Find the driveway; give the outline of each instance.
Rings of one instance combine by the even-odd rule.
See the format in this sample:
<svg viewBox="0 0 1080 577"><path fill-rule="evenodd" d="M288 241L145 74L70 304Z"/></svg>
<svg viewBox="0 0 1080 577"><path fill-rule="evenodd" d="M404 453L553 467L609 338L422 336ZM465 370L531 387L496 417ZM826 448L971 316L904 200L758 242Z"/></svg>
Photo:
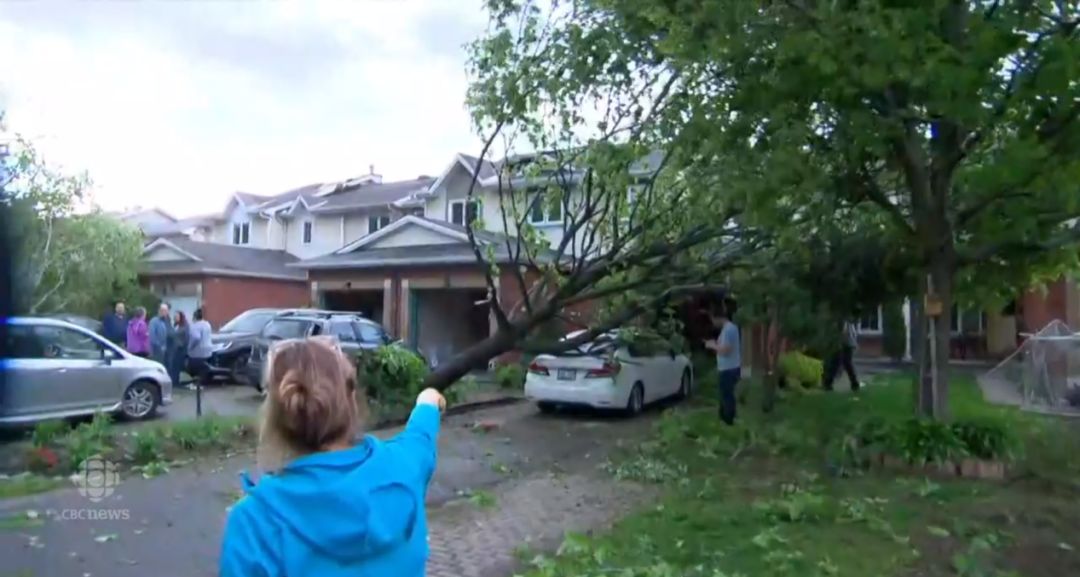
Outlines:
<svg viewBox="0 0 1080 577"><path fill-rule="evenodd" d="M499 527L526 527L540 539L551 539L582 522L594 523L618 510L602 499L619 492L596 486L597 467L615 447L641 439L658 413L653 411L633 420L587 414L542 416L530 404L522 403L447 417L440 438L439 464L427 498L432 522L432 574L454 573L483 576L503 573L520 536ZM252 464L250 453L227 458L200 462L155 479L126 478L101 502L93 503L73 489L0 502L0 577L61 575L126 577L150 574L168 576L214 575L226 509L239 496L237 473ZM485 489L515 505L489 524L489 535L481 530L485 523L453 509L463 507L461 500L442 506L467 491ZM469 541L455 538L460 532L473 533ZM37 519L27 520L27 510L36 512ZM539 495L540 490L550 491L550 499ZM391 430L377 433L385 437L397 431ZM484 515L498 517L498 508ZM566 481L580 476L581 482Z"/></svg>

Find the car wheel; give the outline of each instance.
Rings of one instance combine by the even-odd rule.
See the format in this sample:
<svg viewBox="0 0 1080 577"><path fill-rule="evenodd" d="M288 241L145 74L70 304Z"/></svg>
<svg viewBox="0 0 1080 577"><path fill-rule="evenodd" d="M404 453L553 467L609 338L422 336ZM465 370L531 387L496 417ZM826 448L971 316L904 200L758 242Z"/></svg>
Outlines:
<svg viewBox="0 0 1080 577"><path fill-rule="evenodd" d="M678 395L679 399L686 399L691 395L693 386L691 374L689 370L685 370L682 376L681 383Z"/></svg>
<svg viewBox="0 0 1080 577"><path fill-rule="evenodd" d="M644 391L641 383L636 383L630 393L625 411L628 416L635 416L641 413L644 403Z"/></svg>
<svg viewBox="0 0 1080 577"><path fill-rule="evenodd" d="M548 402L538 402L537 406L540 412L544 414L550 414L556 412L556 405L552 403Z"/></svg>
<svg viewBox="0 0 1080 577"><path fill-rule="evenodd" d="M234 382L241 385L248 384L247 370L248 362L248 355L240 355L234 362L231 368L231 374Z"/></svg>
<svg viewBox="0 0 1080 577"><path fill-rule="evenodd" d="M157 386L145 381L136 381L127 388L122 398L121 411L126 418L134 420L143 420L151 417L155 414L160 402L160 393Z"/></svg>

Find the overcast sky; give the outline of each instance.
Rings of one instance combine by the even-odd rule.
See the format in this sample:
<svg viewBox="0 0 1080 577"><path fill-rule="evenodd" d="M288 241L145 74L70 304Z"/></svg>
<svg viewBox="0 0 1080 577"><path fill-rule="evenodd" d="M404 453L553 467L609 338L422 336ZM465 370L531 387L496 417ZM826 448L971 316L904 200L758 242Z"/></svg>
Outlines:
<svg viewBox="0 0 1080 577"><path fill-rule="evenodd" d="M388 180L440 173L457 151L477 153L479 148L464 107L466 42L482 33L486 22L478 0L328 0L280 1L0 0L0 102L9 128L32 139L50 162L74 171L86 170L95 182L95 197L103 207L159 206L183 216L222 209L232 190L271 194L308 183L336 180L366 173L370 164Z"/></svg>

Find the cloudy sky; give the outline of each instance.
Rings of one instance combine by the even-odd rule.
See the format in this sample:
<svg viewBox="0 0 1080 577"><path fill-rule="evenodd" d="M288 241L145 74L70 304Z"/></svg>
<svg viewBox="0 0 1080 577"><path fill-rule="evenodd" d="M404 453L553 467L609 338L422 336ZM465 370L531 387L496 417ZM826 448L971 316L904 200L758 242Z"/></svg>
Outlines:
<svg viewBox="0 0 1080 577"><path fill-rule="evenodd" d="M341 179L367 172L370 164L387 179L401 179L443 171L455 152L479 149L463 104L466 85L464 44L483 32L486 21L478 0L309 0L294 2L265 0L0 0L0 102L9 128L32 139L50 162L74 171L86 170L94 181L96 200L105 207L159 206L183 216L221 209L233 190L270 194L308 183Z"/></svg>

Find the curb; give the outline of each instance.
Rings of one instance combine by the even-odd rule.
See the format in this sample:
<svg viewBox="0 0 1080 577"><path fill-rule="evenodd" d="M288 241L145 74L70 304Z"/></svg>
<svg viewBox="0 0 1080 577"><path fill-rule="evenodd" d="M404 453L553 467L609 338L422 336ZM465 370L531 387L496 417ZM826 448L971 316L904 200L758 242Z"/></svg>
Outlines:
<svg viewBox="0 0 1080 577"><path fill-rule="evenodd" d="M488 400L456 405L447 408L443 416L446 417L464 414L484 409L515 404L526 401L526 398L519 396L508 396ZM396 417L383 420L371 427L368 431L377 431L395 427L405 424L408 420L408 416Z"/></svg>

